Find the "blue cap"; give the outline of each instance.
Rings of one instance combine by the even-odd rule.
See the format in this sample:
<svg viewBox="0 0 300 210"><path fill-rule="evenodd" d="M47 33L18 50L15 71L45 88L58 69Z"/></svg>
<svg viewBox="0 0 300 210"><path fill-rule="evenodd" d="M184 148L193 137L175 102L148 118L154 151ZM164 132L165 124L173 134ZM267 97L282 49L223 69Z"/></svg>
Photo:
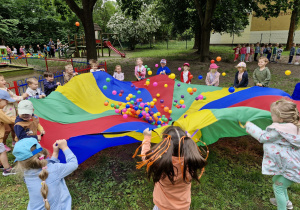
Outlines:
<svg viewBox="0 0 300 210"><path fill-rule="evenodd" d="M11 97L8 92L4 90L0 90L0 99L2 99L6 100L10 102L15 102L16 100L12 98Z"/></svg>
<svg viewBox="0 0 300 210"><path fill-rule="evenodd" d="M18 143L17 141L13 150L13 154L16 158L15 161L23 161L29 158L42 151L43 149L39 143L38 142L36 138L25 138L18 141ZM33 146L36 145L36 149L33 151L31 151L32 146Z"/></svg>

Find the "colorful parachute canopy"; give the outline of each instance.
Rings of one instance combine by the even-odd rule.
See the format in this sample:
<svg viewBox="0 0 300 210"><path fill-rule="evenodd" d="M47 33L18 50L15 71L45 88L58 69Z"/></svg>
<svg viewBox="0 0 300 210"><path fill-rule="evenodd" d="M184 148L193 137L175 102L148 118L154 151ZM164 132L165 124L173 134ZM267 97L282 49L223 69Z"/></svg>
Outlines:
<svg viewBox="0 0 300 210"><path fill-rule="evenodd" d="M271 123L269 108L271 103L283 97L291 97L286 93L277 89L256 87L236 89L234 93L230 93L227 88L209 86L185 84L178 81L170 79L165 75L160 75L138 82L120 82L105 72L96 72L83 74L75 77L64 86L60 86L45 99L31 99L35 109L35 114L40 117L40 121L46 132L42 139L41 144L51 152L53 143L58 139L69 139L68 144L81 163L94 154L105 148L120 145L129 144L143 140L142 131L147 128L154 129L152 142L156 143L160 141L160 135L165 126L172 124L180 126L192 135L195 142L200 139L208 144L212 144L222 137L233 137L247 135L243 128L239 127L238 122L251 121L264 128ZM62 152L59 159L64 160ZM294 101L299 105L299 101Z"/></svg>

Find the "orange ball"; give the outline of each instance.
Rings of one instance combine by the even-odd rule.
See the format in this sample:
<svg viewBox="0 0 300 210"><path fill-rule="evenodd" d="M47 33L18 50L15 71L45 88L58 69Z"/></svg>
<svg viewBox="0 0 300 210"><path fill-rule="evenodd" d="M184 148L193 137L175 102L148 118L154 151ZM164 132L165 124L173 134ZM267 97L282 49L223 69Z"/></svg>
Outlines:
<svg viewBox="0 0 300 210"><path fill-rule="evenodd" d="M119 93L119 96L122 97L122 93Z"/></svg>
<svg viewBox="0 0 300 210"><path fill-rule="evenodd" d="M79 22L75 22L75 24L78 28L80 25L80 23Z"/></svg>
<svg viewBox="0 0 300 210"><path fill-rule="evenodd" d="M215 59L219 62L221 61L221 57L219 56Z"/></svg>
<svg viewBox="0 0 300 210"><path fill-rule="evenodd" d="M104 102L104 104L106 107L109 103L108 102Z"/></svg>
<svg viewBox="0 0 300 210"><path fill-rule="evenodd" d="M168 107L164 107L164 111L167 112L169 112L169 108Z"/></svg>
<svg viewBox="0 0 300 210"><path fill-rule="evenodd" d="M122 106L122 102L119 102L118 105L121 106Z"/></svg>
<svg viewBox="0 0 300 210"><path fill-rule="evenodd" d="M197 88L193 88L193 92L196 92L197 90Z"/></svg>
<svg viewBox="0 0 300 210"><path fill-rule="evenodd" d="M191 75L190 74L189 79L192 79L193 77L193 75Z"/></svg>

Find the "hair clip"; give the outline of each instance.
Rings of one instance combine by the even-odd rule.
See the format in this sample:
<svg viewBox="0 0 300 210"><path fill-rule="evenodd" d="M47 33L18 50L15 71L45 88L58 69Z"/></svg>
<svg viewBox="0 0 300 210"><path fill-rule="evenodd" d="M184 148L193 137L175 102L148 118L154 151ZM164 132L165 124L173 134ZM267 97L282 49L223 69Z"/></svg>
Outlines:
<svg viewBox="0 0 300 210"><path fill-rule="evenodd" d="M43 199L44 202L49 201L47 199Z"/></svg>
<svg viewBox="0 0 300 210"><path fill-rule="evenodd" d="M42 185L46 183L45 181L42 181L41 184Z"/></svg>
<svg viewBox="0 0 300 210"><path fill-rule="evenodd" d="M43 155L42 154L39 158L39 160L43 160L45 156Z"/></svg>
<svg viewBox="0 0 300 210"><path fill-rule="evenodd" d="M46 171L47 167L48 166L45 166L43 167L42 168L43 171L45 169Z"/></svg>

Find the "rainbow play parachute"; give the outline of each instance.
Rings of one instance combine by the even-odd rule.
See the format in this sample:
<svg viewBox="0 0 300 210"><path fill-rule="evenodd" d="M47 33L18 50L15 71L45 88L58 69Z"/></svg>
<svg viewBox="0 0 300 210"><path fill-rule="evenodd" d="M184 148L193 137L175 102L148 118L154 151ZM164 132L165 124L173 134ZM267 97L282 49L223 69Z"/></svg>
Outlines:
<svg viewBox="0 0 300 210"><path fill-rule="evenodd" d="M83 74L75 77L67 84L59 87L45 99L31 99L35 109L35 114L40 117L40 121L46 132L40 144L51 152L53 143L58 139L69 139L68 144L81 163L94 154L105 148L120 145L129 144L143 140L142 132L146 128L154 129L152 142L160 142L159 136L164 127L170 124L179 125L193 136L194 141L202 140L207 144L212 144L222 137L236 137L248 134L243 129L239 127L238 122L244 123L249 120L263 128L272 123L269 109L271 103L283 97L291 97L286 93L278 89L254 87L236 89L234 93L230 93L227 88L198 85L185 84L162 75L151 77L147 80L136 82L121 82L104 72L97 72ZM59 159L64 160L62 152ZM299 105L300 101L294 101Z"/></svg>

